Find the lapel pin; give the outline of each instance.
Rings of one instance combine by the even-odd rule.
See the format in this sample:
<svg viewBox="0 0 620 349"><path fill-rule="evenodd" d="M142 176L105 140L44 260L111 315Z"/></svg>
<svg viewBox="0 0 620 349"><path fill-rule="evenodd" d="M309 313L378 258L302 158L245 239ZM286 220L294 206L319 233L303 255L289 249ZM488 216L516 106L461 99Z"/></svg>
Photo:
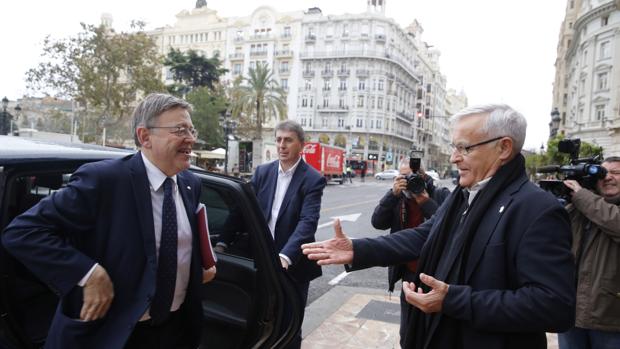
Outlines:
<svg viewBox="0 0 620 349"><path fill-rule="evenodd" d="M188 188L186 189L191 190L191 187L189 186L186 187Z"/></svg>
<svg viewBox="0 0 620 349"><path fill-rule="evenodd" d="M499 210L499 213L502 213L504 209L504 206L501 206Z"/></svg>

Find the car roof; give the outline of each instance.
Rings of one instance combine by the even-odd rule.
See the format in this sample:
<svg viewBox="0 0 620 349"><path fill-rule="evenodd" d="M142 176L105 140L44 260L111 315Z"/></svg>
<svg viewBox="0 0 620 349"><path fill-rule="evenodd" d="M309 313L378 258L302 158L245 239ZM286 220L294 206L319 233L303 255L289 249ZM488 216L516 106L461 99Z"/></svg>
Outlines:
<svg viewBox="0 0 620 349"><path fill-rule="evenodd" d="M0 136L0 165L26 162L30 162L34 160L51 160L60 158L64 159L87 160L98 160L122 157L134 153L136 150L106 147L90 144L51 141L11 136Z"/></svg>

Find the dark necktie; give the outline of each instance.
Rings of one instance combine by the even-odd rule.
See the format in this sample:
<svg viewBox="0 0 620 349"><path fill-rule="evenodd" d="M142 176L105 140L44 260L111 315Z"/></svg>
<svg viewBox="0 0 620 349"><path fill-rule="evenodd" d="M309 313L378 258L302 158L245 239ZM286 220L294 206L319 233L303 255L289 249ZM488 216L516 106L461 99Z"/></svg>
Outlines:
<svg viewBox="0 0 620 349"><path fill-rule="evenodd" d="M174 294L176 281L177 263L177 229L176 210L172 192L174 182L171 178L167 178L164 182L164 196L162 212L162 228L160 242L155 296L150 308L150 314L153 324L159 324L165 321L169 314Z"/></svg>

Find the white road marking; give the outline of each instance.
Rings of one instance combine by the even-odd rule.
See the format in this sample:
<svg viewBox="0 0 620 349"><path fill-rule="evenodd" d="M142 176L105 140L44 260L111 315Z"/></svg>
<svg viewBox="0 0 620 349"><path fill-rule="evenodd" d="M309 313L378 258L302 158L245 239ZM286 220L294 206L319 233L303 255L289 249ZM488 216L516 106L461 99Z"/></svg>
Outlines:
<svg viewBox="0 0 620 349"><path fill-rule="evenodd" d="M345 278L349 273L349 272L344 271L346 272L343 272L328 282L328 284L332 286L337 284Z"/></svg>

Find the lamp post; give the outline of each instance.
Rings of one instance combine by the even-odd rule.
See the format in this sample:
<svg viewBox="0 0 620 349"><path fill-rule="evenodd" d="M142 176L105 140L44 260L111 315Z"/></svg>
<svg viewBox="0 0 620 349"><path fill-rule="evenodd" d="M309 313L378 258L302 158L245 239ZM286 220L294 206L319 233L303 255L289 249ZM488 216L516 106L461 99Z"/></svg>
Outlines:
<svg viewBox="0 0 620 349"><path fill-rule="evenodd" d="M234 131L236 127L235 121L231 120L231 114L230 110L226 110L226 111L223 115L222 125L224 133L226 144L225 160L224 167L224 173L228 176L228 169L229 147L229 141L235 139L234 135Z"/></svg>
<svg viewBox="0 0 620 349"><path fill-rule="evenodd" d="M18 105L20 104L16 105L14 109L15 111L15 119L17 119L20 117L22 109L20 105ZM10 127L10 134L13 135L13 121L11 118Z"/></svg>
<svg viewBox="0 0 620 349"><path fill-rule="evenodd" d="M7 135L10 129L10 124L12 116L7 112L7 109L9 101L7 97L5 96L2 100L2 118L0 121L0 135Z"/></svg>

